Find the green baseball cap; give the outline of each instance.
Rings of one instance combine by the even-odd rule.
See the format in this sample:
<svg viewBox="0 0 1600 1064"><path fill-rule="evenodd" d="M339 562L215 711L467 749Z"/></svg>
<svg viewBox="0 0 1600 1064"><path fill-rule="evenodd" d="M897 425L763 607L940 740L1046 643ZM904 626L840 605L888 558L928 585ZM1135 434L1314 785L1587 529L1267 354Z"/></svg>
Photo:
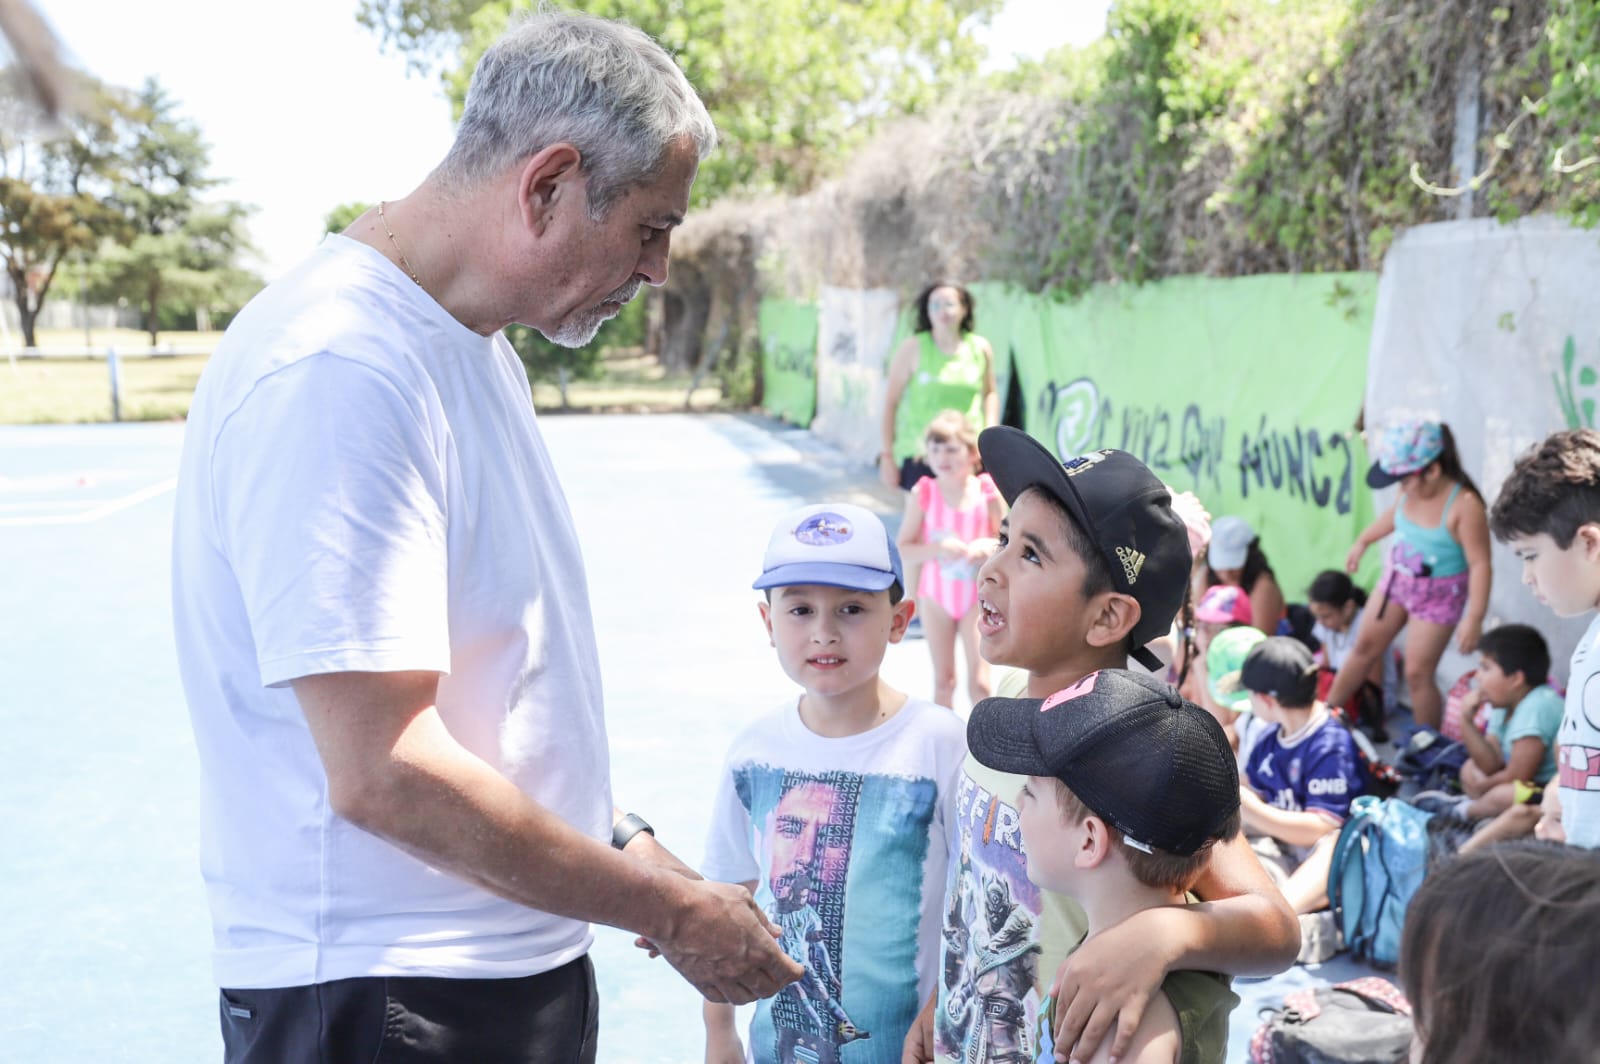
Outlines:
<svg viewBox="0 0 1600 1064"><path fill-rule="evenodd" d="M1247 625L1223 630L1212 641L1206 654L1209 694L1216 703L1235 712L1250 712L1249 691L1238 685L1238 678L1244 661L1252 648L1267 638L1259 629Z"/></svg>

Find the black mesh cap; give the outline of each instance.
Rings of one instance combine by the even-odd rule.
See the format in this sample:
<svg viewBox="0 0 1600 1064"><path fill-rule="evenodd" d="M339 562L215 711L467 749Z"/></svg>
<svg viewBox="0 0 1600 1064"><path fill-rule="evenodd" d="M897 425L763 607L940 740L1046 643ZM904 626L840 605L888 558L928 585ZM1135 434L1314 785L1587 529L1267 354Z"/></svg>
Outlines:
<svg viewBox="0 0 1600 1064"><path fill-rule="evenodd" d="M1029 487L1039 487L1056 499L1088 537L1108 565L1115 589L1140 603L1141 617L1130 633L1134 657L1149 669L1161 669L1161 663L1144 646L1168 631L1183 602L1192 561L1186 527L1173 508L1169 490L1138 458L1125 451L1106 449L1061 461L1029 434L1005 425L985 429L978 438L983 464L1009 506Z"/></svg>
<svg viewBox="0 0 1600 1064"><path fill-rule="evenodd" d="M1220 724L1206 711L1182 698L1175 689L1147 675L1123 670L1102 670L1045 699L988 698L975 705L968 723L968 747L979 762L998 771L1060 779L1092 812L1120 831L1131 846L1188 857L1219 835L1220 828L1239 808L1239 779L1233 751Z"/></svg>

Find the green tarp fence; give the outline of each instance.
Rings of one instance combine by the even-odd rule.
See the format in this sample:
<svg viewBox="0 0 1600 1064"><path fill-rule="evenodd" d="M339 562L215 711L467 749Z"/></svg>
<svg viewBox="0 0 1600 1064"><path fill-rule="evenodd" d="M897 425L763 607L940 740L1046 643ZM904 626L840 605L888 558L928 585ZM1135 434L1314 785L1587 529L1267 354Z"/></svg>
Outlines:
<svg viewBox="0 0 1600 1064"><path fill-rule="evenodd" d="M1233 513L1251 521L1290 601L1303 601L1310 579L1322 568L1340 568L1354 537L1373 517L1373 501L1363 479L1369 460L1354 427L1362 405L1377 281L1375 273L1219 278L1180 277L1141 286L1105 286L1067 302L988 283L974 284L978 330L995 347L1002 390L1015 374L1025 428L1064 457L1101 447L1123 448L1139 456L1176 490L1192 490L1215 517ZM764 350L796 351L790 338L805 335L795 304L784 304L783 318L774 310L773 345L767 344L767 305L762 320ZM1381 560L1369 551L1358 581L1371 588ZM786 385L798 389L801 370L788 365Z"/></svg>
<svg viewBox="0 0 1600 1064"><path fill-rule="evenodd" d="M799 426L808 426L816 412L816 352L819 309L813 304L766 298L759 307L759 332L762 352L764 408L774 415Z"/></svg>

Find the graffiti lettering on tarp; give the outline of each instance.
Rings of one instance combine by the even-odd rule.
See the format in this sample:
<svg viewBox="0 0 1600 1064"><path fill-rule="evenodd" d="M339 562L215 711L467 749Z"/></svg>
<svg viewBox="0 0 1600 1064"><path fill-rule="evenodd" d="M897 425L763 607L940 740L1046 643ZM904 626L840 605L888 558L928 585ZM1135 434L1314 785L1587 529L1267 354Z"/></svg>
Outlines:
<svg viewBox="0 0 1600 1064"><path fill-rule="evenodd" d="M1049 385L1042 392L1040 398L1040 411L1047 421L1053 421L1056 450L1059 457L1066 458L1082 454L1095 445L1097 423L1099 419L1100 401L1097 388L1089 378L1083 377L1063 385Z"/></svg>
<svg viewBox="0 0 1600 1064"><path fill-rule="evenodd" d="M1184 410L1179 443L1179 460L1188 471L1195 486L1201 486L1202 479L1220 490L1222 465L1225 446L1226 421L1223 417L1204 418L1197 404L1191 404Z"/></svg>
<svg viewBox="0 0 1600 1064"><path fill-rule="evenodd" d="M1595 417L1597 386L1600 382L1600 376L1594 366L1586 364L1578 366L1575 338L1569 335L1563 347L1561 371L1552 375L1558 400L1561 405L1568 429L1596 428Z"/></svg>
<svg viewBox="0 0 1600 1064"><path fill-rule="evenodd" d="M1221 488L1226 423L1224 417L1205 418L1197 404L1190 404L1179 414L1172 410L1131 406L1115 409L1110 399L1102 396L1091 378L1081 377L1063 385L1050 384L1040 393L1039 410L1052 429L1057 455L1065 459L1095 448L1114 446L1134 454L1159 473L1169 473L1180 466L1187 470L1195 487Z"/></svg>
<svg viewBox="0 0 1600 1064"><path fill-rule="evenodd" d="M1297 426L1291 429L1271 427L1263 414L1256 432L1242 435L1239 463L1241 495L1247 499L1252 491L1270 490L1311 502L1319 508L1331 507L1340 515L1348 514L1352 507L1354 460L1347 435L1335 432L1324 437L1317 429Z"/></svg>
<svg viewBox="0 0 1600 1064"><path fill-rule="evenodd" d="M769 340L767 350L770 368L775 373L793 374L807 380L815 380L815 349L809 344L786 343L780 340Z"/></svg>

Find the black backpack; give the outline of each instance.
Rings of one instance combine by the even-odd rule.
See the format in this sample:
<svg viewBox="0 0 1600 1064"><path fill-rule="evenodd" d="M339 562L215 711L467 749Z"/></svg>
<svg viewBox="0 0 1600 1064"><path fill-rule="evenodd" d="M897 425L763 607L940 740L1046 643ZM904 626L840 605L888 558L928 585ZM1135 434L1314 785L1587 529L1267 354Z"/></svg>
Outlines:
<svg viewBox="0 0 1600 1064"><path fill-rule="evenodd" d="M1380 977L1369 976L1330 986L1295 991L1286 996L1282 1009L1263 1009L1265 1020L1251 1039L1250 1064L1404 1064L1408 1059L1414 1030L1409 1002L1395 985Z"/></svg>

